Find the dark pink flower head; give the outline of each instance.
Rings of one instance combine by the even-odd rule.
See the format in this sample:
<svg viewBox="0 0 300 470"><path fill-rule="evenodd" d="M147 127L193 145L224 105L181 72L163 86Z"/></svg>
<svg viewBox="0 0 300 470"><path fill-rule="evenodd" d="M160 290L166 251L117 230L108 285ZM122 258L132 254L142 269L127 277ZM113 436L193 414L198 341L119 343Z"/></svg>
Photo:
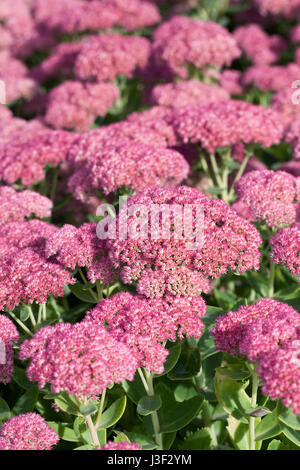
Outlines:
<svg viewBox="0 0 300 470"><path fill-rule="evenodd" d="M267 353L260 360L257 371L263 383L262 390L263 393L270 396L271 400L282 399L283 403L286 407L291 407L296 415L300 412L300 339L287 342L282 348L278 348Z"/></svg>
<svg viewBox="0 0 300 470"><path fill-rule="evenodd" d="M285 131L284 138L285 142L291 145L293 149L293 158L300 161L300 119L296 120L295 119L295 115L294 113L293 118L291 124L289 125ZM290 163L292 162L287 162Z"/></svg>
<svg viewBox="0 0 300 470"><path fill-rule="evenodd" d="M52 429L51 429L43 417L36 413L25 413L11 418L3 424L0 430L0 450L50 450L59 442L59 435Z"/></svg>
<svg viewBox="0 0 300 470"><path fill-rule="evenodd" d="M268 298L262 298L252 305L242 306L236 311L231 311L217 319L216 324L212 330L212 335L217 349L233 355L243 355L248 353L252 360L256 360L263 353L275 347L279 347L281 343L287 341L292 337L299 335L299 319L300 315L290 306L284 303ZM274 319L278 320L278 326L273 321L273 332L271 323Z"/></svg>
<svg viewBox="0 0 300 470"><path fill-rule="evenodd" d="M103 29L110 29L114 26L122 26L129 31L153 25L161 19L157 7L147 1L133 0L128 1L120 0L92 0L88 2L81 0L52 0L50 5L46 5L43 0L33 0L34 11L36 21L41 23L49 29L53 29L60 33L70 33L88 31L97 31Z"/></svg>
<svg viewBox="0 0 300 470"><path fill-rule="evenodd" d="M38 382L40 389L49 382L53 393L64 391L80 399L84 397L95 398L112 383L120 383L124 380L133 380L137 365L136 360L130 350L124 343L117 340L101 326L93 322L86 321L74 324L62 323L41 329L33 336L32 340L25 340L20 349L20 360L30 359L30 363L27 369L27 375L29 380Z"/></svg>
<svg viewBox="0 0 300 470"><path fill-rule="evenodd" d="M58 230L57 226L35 219L28 221L19 221L9 222L0 225L0 257L8 252L10 248L17 248L21 249L30 247L39 252L44 254L45 243L46 239L53 235Z"/></svg>
<svg viewBox="0 0 300 470"><path fill-rule="evenodd" d="M220 86L226 90L229 94L234 95L239 95L243 93L244 92L244 88L241 82L242 82L242 74L240 71L228 69L221 72L219 80Z"/></svg>
<svg viewBox="0 0 300 470"><path fill-rule="evenodd" d="M76 138L76 134L60 130L56 131L50 130L40 130L30 133L30 127L23 125L20 131L11 132L7 135L0 138L1 147L0 154L0 179L10 184L20 180L22 184L29 186L36 182L44 179L45 175L45 167L49 164L56 166L60 164L64 160L71 145Z"/></svg>
<svg viewBox="0 0 300 470"><path fill-rule="evenodd" d="M11 56L8 51L4 50L0 52L0 80L5 83L5 94L6 102L10 103L22 97L28 99L32 97L36 91L37 85L35 81L30 77L29 72L25 64L17 59Z"/></svg>
<svg viewBox="0 0 300 470"><path fill-rule="evenodd" d="M63 77L68 76L72 74L75 63L76 58L82 47L83 41L76 41L74 42L64 42L58 45L53 53L42 62L31 69L31 76L35 79L40 83L42 83L52 78L57 77Z"/></svg>
<svg viewBox="0 0 300 470"><path fill-rule="evenodd" d="M75 63L75 74L80 79L89 79L93 78L100 81L113 80L120 74L131 77L136 68L145 66L147 62L150 52L150 44L148 40L142 37L132 36L125 36L117 34L105 34L98 36L93 36L83 45Z"/></svg>
<svg viewBox="0 0 300 470"><path fill-rule="evenodd" d="M51 90L48 96L45 118L45 122L56 129L60 129L75 130L79 132L87 131L98 116L104 117L108 111L120 96L119 88L115 85L110 83L86 83L78 81L67 81Z"/></svg>
<svg viewBox="0 0 300 470"><path fill-rule="evenodd" d="M298 25L293 28L292 28L290 36L292 41L296 43L300 42L300 24L296 24Z"/></svg>
<svg viewBox="0 0 300 470"><path fill-rule="evenodd" d="M50 217L53 205L52 201L45 197L34 191L28 190L18 192L11 187L7 186L0 186L0 224L7 222L24 220L26 217L30 217L33 213L37 217L41 218Z"/></svg>
<svg viewBox="0 0 300 470"><path fill-rule="evenodd" d="M260 13L264 15L269 13L275 15L282 15L291 18L300 13L300 0L255 0L256 5L259 9Z"/></svg>
<svg viewBox="0 0 300 470"><path fill-rule="evenodd" d="M172 72L182 78L187 78L188 74L188 68L192 66L198 69L203 69L208 66L221 67L225 65L230 65L232 61L240 55L240 51L233 36L224 28L218 24L213 22L208 22L183 16L175 16L170 20L165 22L155 30L153 37L153 47L152 52L155 62L167 65Z"/></svg>
<svg viewBox="0 0 300 470"><path fill-rule="evenodd" d="M300 341L300 314L287 304L280 304L268 314L267 318L258 318L247 327L245 334L239 345L239 354L247 357L250 361L255 362L259 360L265 353L277 349L290 340L299 339Z"/></svg>
<svg viewBox="0 0 300 470"><path fill-rule="evenodd" d="M222 102L206 104L195 106L187 106L173 111L173 126L178 138L184 142L201 142L201 145L210 152L214 152L217 147L231 146L240 142L247 144L254 143L259 143L264 147L268 147L274 144L278 144L281 140L283 129L277 113L271 110L242 101L232 100Z"/></svg>
<svg viewBox="0 0 300 470"><path fill-rule="evenodd" d="M107 241L111 259L116 266L121 268L121 277L124 282L130 284L137 282L137 290L149 297L161 297L165 295L193 295L209 289L209 282L207 278L215 278L230 270L243 272L249 269L258 269L260 256L258 250L261 240L259 233L250 223L240 217L221 200L214 200L194 188L182 186L177 188L148 188L129 198L126 205L121 208L117 218L118 228L121 233L116 239ZM184 211L189 211L194 216L190 218L190 227L183 233L183 221ZM161 225L167 208L170 212L170 231L166 230L168 224ZM127 238L124 237L123 221L127 216ZM141 220L136 219L140 210Z"/></svg>
<svg viewBox="0 0 300 470"><path fill-rule="evenodd" d="M247 24L249 25L239 27L235 30L233 35L236 40L238 45L246 56L252 59L252 62L257 65L266 65L278 60L279 53L283 51L286 46L284 39L278 35L268 36L262 28L262 27L256 24Z"/></svg>
<svg viewBox="0 0 300 470"><path fill-rule="evenodd" d="M0 315L0 347L1 351L0 370L0 383L8 384L11 380L11 377L13 373L13 342L18 342L19 334L15 326L11 320L4 315Z"/></svg>
<svg viewBox="0 0 300 470"><path fill-rule="evenodd" d="M141 450L140 446L136 443L122 442L116 442L108 441L100 450L122 450L120 451L129 450Z"/></svg>
<svg viewBox="0 0 300 470"><path fill-rule="evenodd" d="M279 264L285 265L289 269L293 275L297 275L300 283L300 223L296 223L291 227L287 227L283 228L276 233L270 240L270 244L272 247L271 259L274 263Z"/></svg>
<svg viewBox="0 0 300 470"><path fill-rule="evenodd" d="M55 297L64 295L64 286L76 282L64 268L56 263L50 262L40 253L32 248L27 248L21 249L16 248L8 250L10 251L0 259L0 308L3 309L5 305L8 309L12 309L22 301L28 305L34 302L41 303L45 302L50 294L54 295Z"/></svg>
<svg viewBox="0 0 300 470"><path fill-rule="evenodd" d="M300 70L300 66L295 63L290 63L286 66L268 65L255 65L248 68L243 77L242 82L243 85L246 86L252 85L260 90L265 92L270 91L278 91L286 87L291 87L291 85L294 81L299 79Z"/></svg>
<svg viewBox="0 0 300 470"><path fill-rule="evenodd" d="M277 113L283 124L286 132L291 128L291 132L287 136L291 138L295 136L295 130L297 133L297 128L299 128L299 123L297 126L297 123L300 119L299 105L298 102L299 97L298 94L297 89L291 87L292 81L290 84L276 93L272 99L271 108ZM297 147L298 142L294 144Z"/></svg>
<svg viewBox="0 0 300 470"><path fill-rule="evenodd" d="M261 221L270 227L279 227L283 225L291 225L296 221L297 213L297 208L300 201L300 189L299 180L292 175L282 171L263 170L249 172L237 181L234 186L237 196L237 203L242 204L250 209L250 217L252 221Z"/></svg>
<svg viewBox="0 0 300 470"><path fill-rule="evenodd" d="M175 151L161 147L148 146L138 142L127 142L122 139L117 142L113 145L104 145L93 157L85 161L82 167L72 175L68 182L68 188L77 198L83 200L97 190L101 190L107 195L116 191L123 187L129 187L137 191L143 189L148 186L175 186L181 183L187 176L189 172L189 165L181 154Z"/></svg>
<svg viewBox="0 0 300 470"><path fill-rule="evenodd" d="M103 151L103 147L111 146L121 141L126 144L139 142L148 146L159 147L166 147L175 143L176 141L172 128L163 120L147 120L143 123L140 119L132 117L128 121L124 121L112 124L95 129L82 134L75 140L68 153L67 158L68 162L71 166L76 165L82 161L87 160L92 160L99 152Z"/></svg>
<svg viewBox="0 0 300 470"><path fill-rule="evenodd" d="M88 268L88 277L93 283L97 279L106 284L110 284L118 279L118 271L114 269L111 262L106 256L106 252L104 242L97 237L95 223L87 223L77 228L71 225L66 224L46 240L45 251L47 258L51 258L56 260L62 265L69 269L74 270L77 266Z"/></svg>
<svg viewBox="0 0 300 470"><path fill-rule="evenodd" d="M203 83L196 80L190 80L160 85L155 86L151 92L150 99L151 103L172 108L176 108L192 104L197 104L215 102L224 101L230 98L229 93L224 89L220 87Z"/></svg>

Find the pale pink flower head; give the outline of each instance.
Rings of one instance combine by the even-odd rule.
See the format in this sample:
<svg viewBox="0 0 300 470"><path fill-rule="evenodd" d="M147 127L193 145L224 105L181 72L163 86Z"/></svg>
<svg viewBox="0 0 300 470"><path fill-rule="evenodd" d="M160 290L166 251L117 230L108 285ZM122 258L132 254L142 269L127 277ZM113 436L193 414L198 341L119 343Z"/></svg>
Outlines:
<svg viewBox="0 0 300 470"><path fill-rule="evenodd" d="M298 205L300 201L299 180L292 175L282 171L263 170L249 172L237 181L234 186L237 196L237 202L247 207L250 211L250 220L263 222L270 227L279 227L285 225L291 225L296 221Z"/></svg>
<svg viewBox="0 0 300 470"><path fill-rule="evenodd" d="M50 217L53 205L52 201L36 192L30 190L26 190L18 192L10 186L0 186L0 224L12 221L21 221L33 214L37 217L42 218Z"/></svg>
<svg viewBox="0 0 300 470"><path fill-rule="evenodd" d="M224 89L220 87L203 83L196 80L187 80L189 81L184 81L166 84L157 85L152 89L150 99L151 103L172 108L176 108L192 104L197 104L215 102L224 101L230 98L229 93Z"/></svg>
<svg viewBox="0 0 300 470"><path fill-rule="evenodd" d="M76 134L60 130L54 131L55 130L35 128L30 133L30 126L22 125L20 130L14 131L0 138L1 149L0 152L0 179L9 184L19 181L26 186L29 186L36 182L45 179L45 167L50 164L56 166L63 162L73 142L76 138Z"/></svg>
<svg viewBox="0 0 300 470"><path fill-rule="evenodd" d="M5 92L6 102L10 103L20 98L24 98L28 99L33 96L37 89L37 83L30 77L29 72L25 64L19 60L11 56L8 51L4 50L0 52L0 80L5 83Z"/></svg>
<svg viewBox="0 0 300 470"><path fill-rule="evenodd" d="M290 270L292 274L297 276L300 283L300 223L296 223L292 226L283 228L276 233L270 240L270 244L272 247L272 251L270 257L273 262L277 264L281 264L286 266Z"/></svg>
<svg viewBox="0 0 300 470"><path fill-rule="evenodd" d="M6 384L10 382L14 370L13 365L13 342L17 342L19 338L19 334L15 326L11 320L4 315L0 315L0 347L1 351L0 370L0 383Z"/></svg>
<svg viewBox="0 0 300 470"><path fill-rule="evenodd" d="M239 71L231 69L228 69L221 72L219 80L220 86L226 90L230 95L239 95L243 93L244 92L244 88L241 82L242 82L242 73Z"/></svg>
<svg viewBox="0 0 300 470"><path fill-rule="evenodd" d="M285 16L289 18L293 18L296 15L300 14L300 0L255 0L255 3L259 9L260 13L264 15L266 14L281 15Z"/></svg>
<svg viewBox="0 0 300 470"><path fill-rule="evenodd" d="M113 383L120 383L124 380L133 380L137 365L136 360L129 348L123 343L114 338L105 328L93 322L86 321L72 325L68 323L62 323L40 329L31 340L25 340L20 348L19 356L21 360L31 359L26 372L29 380L38 382L40 388L44 387L46 383L50 383L52 392L57 393L64 391L80 399L84 397L95 398L99 396L103 390Z"/></svg>
<svg viewBox="0 0 300 470"><path fill-rule="evenodd" d="M296 124L300 119L299 104L297 104L299 97L297 93L297 89L291 87L292 81L284 88L283 88L275 94L273 96L271 104L271 108L277 113L282 122L287 133L287 139L292 138L294 141L295 133L300 126ZM297 148L298 142L295 142L296 150L296 159L297 157ZM292 132L288 133L289 128Z"/></svg>
<svg viewBox="0 0 300 470"><path fill-rule="evenodd" d="M300 66L296 63L290 63L286 66L270 65L255 65L248 68L244 74L242 79L242 83L244 87L249 86L253 86L264 92L273 91L279 91L286 87L290 87L293 82L299 79L300 70Z"/></svg>
<svg viewBox="0 0 300 470"><path fill-rule="evenodd" d="M59 435L52 429L51 429L43 417L38 414L33 412L34 413L27 413L14 416L4 423L0 429L0 450L50 450L59 442Z"/></svg>
<svg viewBox="0 0 300 470"><path fill-rule="evenodd" d="M116 442L108 441L100 450L122 450L120 451L129 450L141 450L140 446L136 443L122 442Z"/></svg>
<svg viewBox="0 0 300 470"><path fill-rule="evenodd" d="M189 106L174 110L172 123L179 140L186 142L200 142L202 146L210 152L214 152L217 147L231 146L241 142L247 144L258 143L265 147L269 147L280 142L282 136L283 128L277 113L271 110L242 101L232 100L228 100L223 102Z"/></svg>
<svg viewBox="0 0 300 470"><path fill-rule="evenodd" d="M248 25L239 27L234 31L233 35L236 40L238 45L246 56L252 59L253 64L260 65L266 65L277 61L279 57L279 53L283 51L286 46L284 39L277 35L268 36L259 24L248 24Z"/></svg>
<svg viewBox="0 0 300 470"><path fill-rule="evenodd" d="M96 79L100 81L113 80L120 74L131 77L136 68L146 66L150 52L150 44L148 40L142 37L134 36L127 36L116 34L104 34L99 36L93 36L83 45L79 54L75 62L75 74L80 79Z"/></svg>
<svg viewBox="0 0 300 470"><path fill-rule="evenodd" d="M175 295L195 295L203 290L208 292L209 286L209 279L217 277L225 273L229 270L243 272L249 269L258 269L260 256L258 248L261 242L260 234L250 223L240 217L222 201L213 199L194 188L183 186L175 188L148 188L127 199L127 206L122 207L117 218L118 228L122 230L122 221L126 210L128 233L133 232L134 236L129 236L125 240L117 236L116 240L106 240L114 266L121 267L121 279L128 284L137 283L137 290L149 297L161 297L166 294ZM171 230L167 237L162 233L160 222L156 226L154 222L156 211L160 214L163 206L170 209ZM191 209L200 210L200 214L193 212L191 227L192 232L184 236L181 225L184 205L190 205ZM141 203L145 213L140 223L141 231L134 232L137 221L134 211ZM152 223L149 225L149 213ZM197 242L192 247L190 242ZM198 217L202 217L200 221L196 222ZM145 231L148 235L145 239Z"/></svg>
<svg viewBox="0 0 300 470"><path fill-rule="evenodd" d="M263 383L262 387L262 391L265 395L269 395L271 400L282 399L283 404L287 407L291 407L296 415L300 412L300 339L287 342L282 348L278 348L267 353L260 360L257 370L259 376Z"/></svg>
<svg viewBox="0 0 300 470"><path fill-rule="evenodd" d="M226 352L235 356L240 355L249 355L250 360L256 361L264 353L271 349L280 347L282 343L288 341L292 338L297 338L299 334L299 314L290 306L284 303L268 298L263 298L251 305L242 306L236 311L231 311L217 319L216 324L213 328L211 333L214 338L216 349Z"/></svg>
<svg viewBox="0 0 300 470"><path fill-rule="evenodd" d="M68 188L78 199L83 200L98 190L102 190L107 195L125 187L130 188L137 191L149 186L176 186L182 182L187 176L189 172L189 166L185 159L179 152L161 147L148 146L138 142L127 142L122 139L112 145L105 145L79 168L71 177L68 182Z"/></svg>
<svg viewBox="0 0 300 470"><path fill-rule="evenodd" d="M221 67L225 65L230 65L233 60L240 56L240 51L234 38L228 31L217 23L204 21L183 16L174 16L173 18L165 22L156 29L153 35L153 43L152 54L154 61L158 64L166 65L172 72L182 78L188 78L188 67L193 67L201 70L208 66L217 67Z"/></svg>
<svg viewBox="0 0 300 470"><path fill-rule="evenodd" d="M98 116L104 117L109 110L120 96L119 88L115 85L110 83L86 83L78 81L70 81L64 82L50 91L47 100L47 107L45 117L45 122L56 129L61 129L74 130L80 132L87 131Z"/></svg>

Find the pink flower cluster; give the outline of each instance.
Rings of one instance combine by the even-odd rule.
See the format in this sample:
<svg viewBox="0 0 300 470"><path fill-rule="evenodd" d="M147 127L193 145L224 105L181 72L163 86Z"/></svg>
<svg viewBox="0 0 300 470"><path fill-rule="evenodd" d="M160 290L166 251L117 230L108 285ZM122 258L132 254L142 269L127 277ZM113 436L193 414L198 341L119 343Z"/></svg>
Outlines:
<svg viewBox="0 0 300 470"><path fill-rule="evenodd" d="M19 355L21 360L31 359L27 371L28 380L38 382L40 388L44 387L46 383L50 383L52 392L57 393L64 391L79 398L95 398L112 383L120 383L124 380L133 380L137 365L136 360L129 348L122 342L117 341L105 328L93 322L86 321L72 325L68 323L59 323L55 325L42 328L36 333L31 340L25 340L20 347Z"/></svg>
<svg viewBox="0 0 300 470"><path fill-rule="evenodd" d="M25 64L19 60L10 55L9 51L3 49L0 53L0 80L4 81L5 87L5 94L6 102L10 103L18 99L23 97L28 99L32 97L37 89L37 83L30 77L29 72Z"/></svg>
<svg viewBox="0 0 300 470"><path fill-rule="evenodd" d="M140 236L124 240L120 239L107 241L111 259L114 265L121 268L121 279L128 284L137 283L137 291L150 298L171 295L195 296L202 291L208 291L209 287L208 278L215 278L230 270L243 272L249 269L258 269L260 256L258 248L261 242L260 235L252 225L240 217L221 200L214 200L194 188L182 186L177 188L148 188L131 197L127 201L128 207L122 208L117 218L118 223L122 217L127 217L128 230L137 223L135 214L130 214L131 206L142 204L149 215L155 206L160 211L160 205L179 205L179 215L175 213L170 219L171 227L175 228L179 220L179 231L176 237L174 231L170 232L168 239L162 236L160 221L157 234L148 224L147 215L145 220L140 221ZM182 211L185 204L190 204L203 210L203 220L196 226L193 218L193 233L184 237L182 230ZM196 240L202 243L194 250L190 244ZM151 238L145 239L144 232L151 230ZM128 209L129 216L123 213Z"/></svg>
<svg viewBox="0 0 300 470"><path fill-rule="evenodd" d="M43 218L50 217L53 205L52 201L36 192L28 190L18 192L9 186L0 186L0 224L7 222L24 220L26 217L30 217L34 213L36 217Z"/></svg>
<svg viewBox="0 0 300 470"><path fill-rule="evenodd" d="M56 129L61 129L74 130L80 132L89 130L91 125L97 116L105 116L108 110L116 101L120 95L119 89L116 85L109 83L94 83L75 81L67 81L54 88L50 92L47 98L47 108L45 116L45 122Z"/></svg>
<svg viewBox="0 0 300 470"><path fill-rule="evenodd" d="M114 269L109 259L105 256L106 252L104 242L97 237L95 223L87 223L78 228L67 224L56 231L46 240L45 249L46 258L58 261L63 266L73 271L78 266L88 268L88 278L92 283L97 279L107 285L112 283L118 280L118 271Z"/></svg>
<svg viewBox="0 0 300 470"><path fill-rule="evenodd" d="M96 79L100 81L114 80L120 74L130 77L136 68L146 66L150 52L150 44L148 40L142 37L132 36L127 36L116 34L103 34L99 36L91 36L87 42L83 44L81 49L75 61L75 74L80 79Z"/></svg>
<svg viewBox="0 0 300 470"><path fill-rule="evenodd" d="M99 450L122 450L120 451L129 450L141 450L140 446L136 443L120 442L115 442L109 441Z"/></svg>
<svg viewBox="0 0 300 470"><path fill-rule="evenodd" d="M288 173L282 171L262 170L249 172L237 181L234 186L237 197L237 205L244 206L249 210L249 218L253 221L261 221L270 227L279 227L283 225L291 225L296 221L300 200L300 179Z"/></svg>
<svg viewBox="0 0 300 470"><path fill-rule="evenodd" d="M174 74L182 78L188 78L188 68L192 66L198 69L202 69L208 66L217 67L221 67L225 65L230 65L232 61L240 55L240 51L234 38L228 31L218 24L213 22L207 22L183 16L173 16L170 20L165 22L154 31L153 38L152 54L154 62L163 66L167 66Z"/></svg>
<svg viewBox="0 0 300 470"><path fill-rule="evenodd" d="M27 222L11 222L0 226L0 250L2 255L0 261L0 309L6 307L11 309L18 305L22 300L25 303L32 303L35 301L39 303L45 302L51 293L55 296L64 295L64 286L75 282L65 268L52 260L47 260L44 251L45 239L52 233L58 229L56 227L41 221L35 220Z"/></svg>
<svg viewBox="0 0 300 470"><path fill-rule="evenodd" d="M87 196L100 189L107 195L123 187L129 187L137 191L143 189L148 186L175 186L179 184L187 177L189 170L189 165L181 154L173 150L145 145L137 142L127 142L122 139L112 145L105 145L91 158L85 161L83 165L72 175L68 182L68 189L79 199L84 200Z"/></svg>
<svg viewBox="0 0 300 470"><path fill-rule="evenodd" d="M102 29L108 29L119 25L129 32L139 28L150 26L156 23L161 19L157 8L150 2L138 0L131 0L127 1L121 0L92 0L88 2L81 0L52 0L51 4L47 4L42 0L33 0L34 12L34 17L37 23L41 24L60 33L69 33L89 31L96 31Z"/></svg>
<svg viewBox="0 0 300 470"><path fill-rule="evenodd" d="M247 144L254 143L260 143L264 148L280 142L282 136L283 128L277 113L269 109L253 105L244 101L229 100L224 102L182 107L174 111L173 116L172 125L180 140L184 142L201 142L202 147L206 148L210 152L214 152L217 147L231 146L240 142Z"/></svg>
<svg viewBox="0 0 300 470"><path fill-rule="evenodd" d="M49 130L44 128L39 125L36 129L28 125L22 124L21 129L13 129L6 135L0 137L1 150L0 151L0 179L6 183L11 184L20 180L23 185L28 186L45 178L45 167L49 164L56 166L60 164L65 158L68 151L72 143L76 138L76 134L59 130L55 131Z"/></svg>
<svg viewBox="0 0 300 470"><path fill-rule="evenodd" d="M300 161L300 120L293 120L286 130L284 135L284 139L286 143L288 143L292 146L293 150L293 158Z"/></svg>
<svg viewBox="0 0 300 470"><path fill-rule="evenodd" d="M0 345L2 356L4 352L4 357L1 357L0 366L0 383L6 384L10 382L13 371L13 342L17 342L19 338L19 334L15 326L10 319L9 319L4 315L0 315ZM2 348L4 344L4 349Z"/></svg>
<svg viewBox="0 0 300 470"><path fill-rule="evenodd" d="M151 103L172 108L176 108L188 105L225 101L230 98L229 93L223 88L203 83L196 80L189 80L187 81L182 81L173 83L158 85L153 88L151 92L150 99Z"/></svg>
<svg viewBox="0 0 300 470"><path fill-rule="evenodd" d="M59 442L59 437L55 430L50 428L43 417L36 413L25 413L11 418L3 424L0 430L0 450L50 450Z"/></svg>
<svg viewBox="0 0 300 470"><path fill-rule="evenodd" d="M121 292L108 299L103 300L93 309L87 313L86 319L105 325L111 335L119 341L125 343L131 350L138 363L138 367L143 367L147 370L157 373L162 373L164 369L163 365L168 352L161 344L169 340L175 341L186 336L200 337L204 326L200 318L206 314L206 306L204 300L200 297L191 298L185 297L158 299L147 299L143 296L133 295L129 293Z"/></svg>
<svg viewBox="0 0 300 470"><path fill-rule="evenodd" d="M246 356L252 362L258 362L257 371L263 382L262 391L272 399L283 398L284 405L293 407L295 415L300 411L300 399L299 388L300 382L299 365L300 343L300 314L289 305L264 297L251 306L243 306L236 312L231 311L217 319L217 323L212 332L217 349L236 355Z"/></svg>
<svg viewBox="0 0 300 470"><path fill-rule="evenodd" d="M256 24L248 24L248 25L239 27L235 30L233 35L238 45L246 56L250 58L255 65L266 65L277 61L280 53L286 48L286 44L282 37L277 35L268 36L260 26Z"/></svg>
<svg viewBox="0 0 300 470"><path fill-rule="evenodd" d="M270 65L255 65L248 68L244 74L242 81L244 86L248 86L252 85L260 90L265 92L270 91L278 91L286 87L291 87L291 85L294 81L299 79L300 71L300 65L296 63L290 63L286 66Z"/></svg>
<svg viewBox="0 0 300 470"><path fill-rule="evenodd" d="M271 106L274 111L277 112L285 128L286 135L288 133L287 139L294 139L297 132L297 123L300 119L299 106L293 102L293 96L297 90L293 89L290 82L289 86L286 87L277 92L273 97ZM291 132L287 133L290 128Z"/></svg>
<svg viewBox="0 0 300 470"><path fill-rule="evenodd" d="M270 244L272 247L271 260L275 263L285 265L290 270L293 275L297 275L300 283L300 224L296 223L291 227L287 227L283 228L274 235L270 240Z"/></svg>
<svg viewBox="0 0 300 470"><path fill-rule="evenodd" d="M261 13L264 14L270 13L274 15L282 15L293 18L295 14L296 15L300 13L300 0L254 0Z"/></svg>

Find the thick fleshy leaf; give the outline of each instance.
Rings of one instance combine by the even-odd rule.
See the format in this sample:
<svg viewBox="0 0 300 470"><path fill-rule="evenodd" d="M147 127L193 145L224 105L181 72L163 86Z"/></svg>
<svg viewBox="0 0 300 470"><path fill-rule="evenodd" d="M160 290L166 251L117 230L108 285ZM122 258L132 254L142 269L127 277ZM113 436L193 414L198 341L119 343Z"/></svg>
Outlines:
<svg viewBox="0 0 300 470"><path fill-rule="evenodd" d="M272 438L280 434L281 432L281 428L280 424L278 420L277 411L275 408L272 413L264 417L261 421L256 428L256 440L264 440Z"/></svg>
<svg viewBox="0 0 300 470"><path fill-rule="evenodd" d="M224 370L218 368L216 371L215 386L216 394L219 402L228 413L238 420L248 425L248 420L247 411L251 406L251 401L244 389L246 385L236 381L229 377L224 374Z"/></svg>
<svg viewBox="0 0 300 470"><path fill-rule="evenodd" d="M5 420L9 419L11 414L10 412L10 409L8 405L5 400L0 397L0 421Z"/></svg>
<svg viewBox="0 0 300 470"><path fill-rule="evenodd" d="M211 437L208 431L209 430L207 430L203 428L191 433L184 439L183 443L179 445L180 450L207 450L211 449Z"/></svg>
<svg viewBox="0 0 300 470"><path fill-rule="evenodd" d="M159 377L167 374L173 369L177 362L180 356L181 350L181 345L182 344L178 343L169 348L169 353L164 364L164 372L161 374L155 374L154 377Z"/></svg>
<svg viewBox="0 0 300 470"><path fill-rule="evenodd" d="M38 398L39 392L37 388L34 388L27 390L17 401L12 410L12 413L16 415L23 413L32 412L37 402Z"/></svg>
<svg viewBox="0 0 300 470"><path fill-rule="evenodd" d="M161 407L162 403L161 399L159 395L155 395L153 396L145 396L140 399L138 403L137 409L137 413L143 416L146 416L153 413L153 412L157 410Z"/></svg>
<svg viewBox="0 0 300 470"><path fill-rule="evenodd" d="M57 433L60 437L62 439L66 441L77 442L79 441L79 438L72 428L70 428L68 423L60 423L52 421L48 421L48 425L57 432Z"/></svg>
<svg viewBox="0 0 300 470"><path fill-rule="evenodd" d="M278 419L287 426L295 430L300 431L300 417L298 414L298 416L293 413L292 409L288 408L285 408L283 404L279 404L278 409Z"/></svg>
<svg viewBox="0 0 300 470"><path fill-rule="evenodd" d="M99 426L99 429L105 429L114 425L122 416L125 410L127 400L126 395L125 395L115 401L112 405L110 405L108 409L103 412Z"/></svg>

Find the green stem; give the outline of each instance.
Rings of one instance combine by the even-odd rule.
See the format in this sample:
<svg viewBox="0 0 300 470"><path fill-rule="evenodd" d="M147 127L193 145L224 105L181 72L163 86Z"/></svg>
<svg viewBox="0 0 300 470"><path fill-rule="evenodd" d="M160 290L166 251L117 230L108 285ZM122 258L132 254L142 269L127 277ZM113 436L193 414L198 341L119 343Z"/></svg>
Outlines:
<svg viewBox="0 0 300 470"><path fill-rule="evenodd" d="M47 317L46 307L46 303L43 303L42 306L42 320L45 321L46 321Z"/></svg>
<svg viewBox="0 0 300 470"><path fill-rule="evenodd" d="M36 326L36 321L30 305L27 305L26 307L28 311L30 320L34 329Z"/></svg>
<svg viewBox="0 0 300 470"><path fill-rule="evenodd" d="M268 297L273 297L274 293L274 288L275 270L275 263L271 262L270 265L269 279L268 292Z"/></svg>
<svg viewBox="0 0 300 470"><path fill-rule="evenodd" d="M43 304L40 304L39 306L38 315L37 324L40 324L42 319L41 315L42 313Z"/></svg>
<svg viewBox="0 0 300 470"><path fill-rule="evenodd" d="M96 280L96 290L97 288L98 301L100 301L103 297L103 292L104 286L102 282L101 284L99 280Z"/></svg>
<svg viewBox="0 0 300 470"><path fill-rule="evenodd" d="M101 396L99 408L97 417L95 425L95 429L97 430L99 428L102 414L105 400L106 393L106 389L104 389Z"/></svg>
<svg viewBox="0 0 300 470"><path fill-rule="evenodd" d="M257 396L259 381L258 376L255 369L253 370L252 371L252 389L251 404L251 408L256 408L257 402ZM249 426L250 446L250 450L255 450L255 422L256 418L251 416L249 418Z"/></svg>
<svg viewBox="0 0 300 470"><path fill-rule="evenodd" d="M212 167L216 182L219 188L222 188L222 180L219 174L219 170L216 159L214 154L210 153L209 154L209 155Z"/></svg>
<svg viewBox="0 0 300 470"><path fill-rule="evenodd" d="M233 182L229 192L228 195L228 201L229 201L233 198L234 194L234 183L241 178L245 170L250 157L250 152L246 151L245 157L244 158L236 175Z"/></svg>
<svg viewBox="0 0 300 470"><path fill-rule="evenodd" d="M33 335L33 334L26 326L12 311L8 310L9 315L13 318L16 322L28 335L32 337Z"/></svg>
<svg viewBox="0 0 300 470"><path fill-rule="evenodd" d="M91 415L89 415L85 418L87 423L92 440L93 443L96 448L100 448L100 444L96 430L92 420Z"/></svg>
<svg viewBox="0 0 300 470"><path fill-rule="evenodd" d="M156 411L154 411L151 415L152 423L154 432L155 440L158 446L158 450L163 450L163 444L162 435L160 432L160 427L158 415ZM151 372L149 372L145 371L145 376L147 384L147 388L146 391L149 397L154 396L153 380Z"/></svg>
<svg viewBox="0 0 300 470"><path fill-rule="evenodd" d="M85 284L89 283L88 282L80 267L78 265L78 268L77 268L80 275ZM89 288L88 290L92 296L96 301L98 304L98 298L94 291L92 290L94 289Z"/></svg>
<svg viewBox="0 0 300 470"><path fill-rule="evenodd" d="M50 198L53 202L55 196L57 184L58 179L59 169L57 166L54 170L54 173L51 185L50 192Z"/></svg>

